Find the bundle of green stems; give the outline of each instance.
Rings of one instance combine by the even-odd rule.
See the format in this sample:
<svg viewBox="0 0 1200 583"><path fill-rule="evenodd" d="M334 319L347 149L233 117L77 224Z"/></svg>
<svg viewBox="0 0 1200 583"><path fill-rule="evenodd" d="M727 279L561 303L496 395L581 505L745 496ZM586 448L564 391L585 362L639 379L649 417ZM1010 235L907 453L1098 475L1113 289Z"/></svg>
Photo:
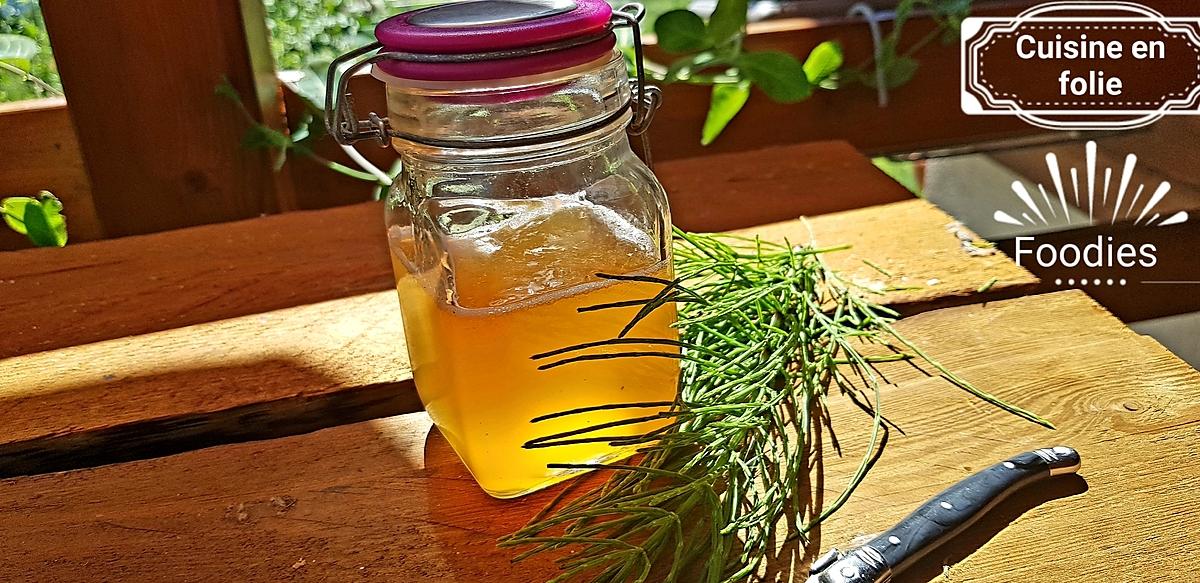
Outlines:
<svg viewBox="0 0 1200 583"><path fill-rule="evenodd" d="M603 583L659 581L721 583L747 580L768 572L784 547L804 547L810 530L841 508L881 454L890 424L883 416L880 389L886 382L875 368L880 362L908 360L978 398L1022 418L1049 427L1048 421L976 388L928 356L894 328L897 313L870 300L872 292L843 280L821 257L846 247L817 248L722 235L675 232L676 280L604 275L608 278L652 281L662 286L655 296L634 303L641 308L618 337L533 356L546 368L599 358L679 358L681 373L678 396L673 403L623 403L564 412L549 417L572 415L603 408L643 408L653 413L531 441L526 447L547 447L592 441L637 448L637 454L627 462L604 464L563 464L555 467L571 470L608 469L607 479L585 491L581 481L565 489L524 527L501 540L501 545L524 547L518 558L557 550L560 574L552 580ZM829 438L840 455L827 409L829 396L846 395L866 414L869 443L839 496L827 503L812 503L814 461ZM679 307L679 341L627 336L639 319L671 302ZM620 427L660 418L666 421L660 429L637 435L620 435Z"/></svg>

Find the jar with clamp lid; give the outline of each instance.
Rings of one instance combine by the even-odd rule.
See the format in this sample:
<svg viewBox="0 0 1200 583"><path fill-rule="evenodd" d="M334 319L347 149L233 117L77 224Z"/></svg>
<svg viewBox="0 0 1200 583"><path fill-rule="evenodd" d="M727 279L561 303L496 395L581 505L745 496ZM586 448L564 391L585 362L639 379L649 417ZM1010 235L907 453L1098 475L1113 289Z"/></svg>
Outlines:
<svg viewBox="0 0 1200 583"><path fill-rule="evenodd" d="M679 373L675 307L666 299L672 278L670 216L664 191L646 164L631 150L630 137L642 139L659 102L657 90L644 82L637 24L643 10L635 4L614 11L604 0L473 0L411 11L385 20L375 29L378 42L340 57L330 68L327 127L341 144L371 139L398 150L403 168L386 197L386 224L416 388L430 416L482 488L495 497L515 497L560 481L591 466L630 456L637 444L629 438L666 426L664 412L675 399ZM386 86L387 114L358 117L347 89L350 73L368 67ZM614 33L626 27L634 40L633 80Z"/></svg>

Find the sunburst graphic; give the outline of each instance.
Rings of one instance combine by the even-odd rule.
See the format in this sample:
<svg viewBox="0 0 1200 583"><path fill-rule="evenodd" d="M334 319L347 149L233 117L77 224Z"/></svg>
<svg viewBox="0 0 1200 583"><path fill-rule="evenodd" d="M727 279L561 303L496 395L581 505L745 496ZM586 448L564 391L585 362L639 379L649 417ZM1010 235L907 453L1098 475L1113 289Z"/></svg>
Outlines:
<svg viewBox="0 0 1200 583"><path fill-rule="evenodd" d="M1087 210L1089 224L1095 224L1098 218L1114 224L1134 218L1134 224L1149 226L1165 226L1185 223L1189 217L1187 211L1179 211L1165 218L1155 208L1171 190L1170 182L1162 181L1144 201L1142 196L1147 190L1145 182L1133 187L1134 175L1138 160L1136 154L1128 154L1119 175L1119 183L1114 184L1114 168L1108 167L1101 172L1097 167L1097 145L1094 140L1086 143L1086 173L1081 184L1078 168L1071 167L1065 177L1057 156L1053 151L1045 156L1052 184L1052 190L1041 183L1037 185L1041 200L1037 200L1021 181L1014 181L1011 187L1016 196L1026 208L1015 212L1017 216L1001 210L994 211L993 219L1000 223L1018 226L1063 226L1073 224L1068 201L1073 199L1075 208ZM1144 203L1139 211L1138 202Z"/></svg>

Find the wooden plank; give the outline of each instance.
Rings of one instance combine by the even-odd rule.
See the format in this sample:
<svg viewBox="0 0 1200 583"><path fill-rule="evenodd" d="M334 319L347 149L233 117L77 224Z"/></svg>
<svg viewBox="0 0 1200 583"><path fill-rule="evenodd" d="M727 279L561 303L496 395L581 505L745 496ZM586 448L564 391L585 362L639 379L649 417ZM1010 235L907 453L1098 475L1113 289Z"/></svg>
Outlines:
<svg viewBox="0 0 1200 583"><path fill-rule="evenodd" d="M138 334L386 289L393 284L382 224L382 210L377 203L313 212L298 212L221 225L212 225L54 249L36 249L0 255L0 358ZM53 297L54 310L37 310L36 323L31 324L30 299Z"/></svg>
<svg viewBox="0 0 1200 583"><path fill-rule="evenodd" d="M328 426L420 410L412 384L396 294L386 291L168 331L0 360L0 409L23 422L6 428L0 441L0 476L52 471L161 455L213 444L301 433Z"/></svg>
<svg viewBox="0 0 1200 583"><path fill-rule="evenodd" d="M1198 520L1195 425L1200 415L1200 375L1152 341L1134 334L1077 291L931 312L901 321L900 330L949 366L986 389L1047 415L1061 427L1053 433L982 405L941 380L901 364L884 370L894 384L883 390L884 412L908 434L893 434L883 458L846 508L819 531L809 554L885 528L929 496L972 471L1018 451L1061 443L1077 447L1084 456L1083 479L1066 479L1022 493L924 564L907 581L926 581L940 574L942 563L967 558L949 571L950 580L993 582L1040 579L1050 572L1060 582L1106 581L1119 564L1122 582L1156 581L1200 568L1200 551L1191 526ZM494 548L494 539L512 530L539 508L549 492L514 501L496 501L483 495L423 414L417 413L274 440L206 449L165 458L0 482L0 517L5 525L6 560L0 563L0 576L13 581L35 572L43 580L102 581L282 580L343 581L353 577L430 581L538 581L550 572L544 563L510 565L511 553ZM864 449L868 420L843 398L833 398L830 405L846 457L824 454L825 500L836 493Z"/></svg>
<svg viewBox="0 0 1200 583"><path fill-rule="evenodd" d="M63 202L68 222L70 241L77 242L96 240L105 237L91 197L91 185L83 167L71 117L63 99L52 98L0 104L0 127L16 131L5 131L5 139L0 140L0 160L4 160L4 171L0 173L0 198L16 195L31 196L41 190L50 190ZM0 228L0 251L32 247L26 238Z"/></svg>
<svg viewBox="0 0 1200 583"><path fill-rule="evenodd" d="M262 271L241 288L229 288L229 271L215 270L202 274L205 300L196 305L194 295L184 303L151 289L125 296L106 311L84 314L68 303L57 308L76 317L30 327L14 316L1 330L24 341L7 346L15 351L70 339L77 345L0 360L0 412L24 422L0 435L0 476L41 472L169 453L208 444L278 436L383 414L417 409L410 391L411 376L406 359L399 307L392 292L381 292L89 344L79 339L102 337L117 327L154 329L161 324L150 315L162 313L176 321L231 306L241 310L258 295L282 294L290 279ZM1033 278L999 254L979 258L965 253L958 238L944 228L949 218L922 200L894 204L746 230L774 240L807 241L811 230L819 244L848 243L852 249L829 255L831 264L857 285L884 288L886 279L902 285L916 279L921 285L883 293L881 300L905 311L1006 296L1032 286ZM167 272L168 289L195 284L196 271ZM363 277L353 266L324 265L327 273ZM319 263L306 266L312 279L322 278ZM987 293L976 293L985 280L999 280ZM862 260L867 259L893 274L889 279ZM131 263L128 272L139 273L139 265Z"/></svg>
<svg viewBox="0 0 1200 583"><path fill-rule="evenodd" d="M1122 582L1154 581L1170 574L1194 571L1200 558L1190 527L1198 516L1188 485L1196 482L1195 464L1200 452L1193 439L1200 414L1200 375L1152 340L1133 333L1079 292L1062 292L999 303L928 313L905 322L901 330L960 374L1005 399L1024 405L1056 422L1058 431L1043 430L993 411L963 395L941 392L942 382L903 367L887 367L884 373L900 386L884 394L884 411L908 436L892 435L889 463L882 463L838 521L822 534L822 547L845 545L852 537L885 529L926 498L971 472L1020 450L1063 444L1078 448L1083 457L1082 480L1066 480L1026 491L952 546L936 553L907 581L929 581L943 574L942 565L970 556L945 576L950 581L1008 582L1044 578L1049 572L1056 581L1086 582L1108 580L1118 564ZM854 459L863 446L861 430L852 437L844 430L838 434ZM847 464L836 462L844 473Z"/></svg>
<svg viewBox="0 0 1200 583"><path fill-rule="evenodd" d="M654 171L670 195L673 222L680 228L695 231L722 231L750 227L787 218L818 215L913 199L912 194L878 169L846 141L827 141L759 149L665 162L657 165Z"/></svg>
<svg viewBox="0 0 1200 583"><path fill-rule="evenodd" d="M1012 297L1029 292L1037 281L1002 253L979 248L986 243L935 206L922 199L835 213L810 219L811 237L803 222L791 221L739 230L738 234L794 243L813 243L819 246L852 245L848 251L828 254L826 260L850 282L879 292L883 302L904 314L912 314L940 307Z"/></svg>
<svg viewBox="0 0 1200 583"><path fill-rule="evenodd" d="M89 245L0 255L0 329L12 330L0 339L0 357L167 329L391 288L392 280L379 203L312 212L168 232L151 237L133 237ZM844 143L829 142L815 145L773 149L723 157L721 165L694 160L663 164L661 171L671 191L672 204L689 229L716 230L794 218L805 214L910 198L909 194ZM54 294L56 311L39 314L38 328L28 327L20 307L28 298ZM828 186L836 197L808 188L813 184ZM717 213L705 208L718 203Z"/></svg>
<svg viewBox="0 0 1200 583"><path fill-rule="evenodd" d="M38 249L0 255L0 358L153 332L387 289L393 284L378 204L371 203L321 211L303 212L59 249ZM888 302L915 311L965 298L994 277L1000 281L979 299L1002 297L1026 289L1036 281L1001 256L967 258L945 226L954 220L926 202L912 201L812 219L821 244L856 244L854 252L832 256L836 266L871 287L919 287L892 293ZM28 325L28 298L54 296L56 310L39 312L36 326ZM764 229L794 238L808 232L794 224ZM865 257L894 275L887 277L861 262Z"/></svg>
<svg viewBox="0 0 1200 583"><path fill-rule="evenodd" d="M206 2L96 0L82 4L68 0L48 0L41 4L61 77L73 115L98 214L109 236L122 236L256 216L280 209L281 191L267 151L245 149L240 142L249 125L232 104L214 92L226 77L247 101L252 115L260 121L280 124L277 105L274 85L263 95L263 62L270 64L270 50L264 34L250 34L245 25L266 29L263 21L244 23L241 0L218 0Z"/></svg>

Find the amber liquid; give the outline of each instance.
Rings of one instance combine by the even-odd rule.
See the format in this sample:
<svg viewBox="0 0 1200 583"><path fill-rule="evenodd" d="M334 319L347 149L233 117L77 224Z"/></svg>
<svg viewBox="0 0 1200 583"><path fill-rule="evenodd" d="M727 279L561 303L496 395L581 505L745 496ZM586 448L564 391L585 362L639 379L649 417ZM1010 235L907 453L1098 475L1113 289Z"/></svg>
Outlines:
<svg viewBox="0 0 1200 583"><path fill-rule="evenodd" d="M588 428L605 423L651 415L666 408L628 408L589 412L533 422L534 418L575 409L612 404L671 401L676 394L679 365L677 359L657 357L616 358L573 363L540 371L539 366L572 356L630 351L678 352L672 347L644 344L597 348L536 360L531 356L583 343L614 338L639 309L634 307L579 312L577 308L654 297L663 287L654 283L601 280L595 273L623 274L638 273L671 279L670 261L653 258L639 244L616 237L585 212L555 212L551 219L506 238L502 229L493 234L489 254L451 251L455 284L453 294L429 285L429 278L411 272L403 258L402 247L394 244L398 288L417 389L428 413L483 489L499 499L519 496L570 477L578 470L550 469L547 464L613 461L631 454L635 446L616 447L604 442L534 448L522 447L536 438ZM676 339L674 306L668 303L651 313L627 337ZM664 425L663 419L584 433L573 438L617 437L641 434Z"/></svg>

